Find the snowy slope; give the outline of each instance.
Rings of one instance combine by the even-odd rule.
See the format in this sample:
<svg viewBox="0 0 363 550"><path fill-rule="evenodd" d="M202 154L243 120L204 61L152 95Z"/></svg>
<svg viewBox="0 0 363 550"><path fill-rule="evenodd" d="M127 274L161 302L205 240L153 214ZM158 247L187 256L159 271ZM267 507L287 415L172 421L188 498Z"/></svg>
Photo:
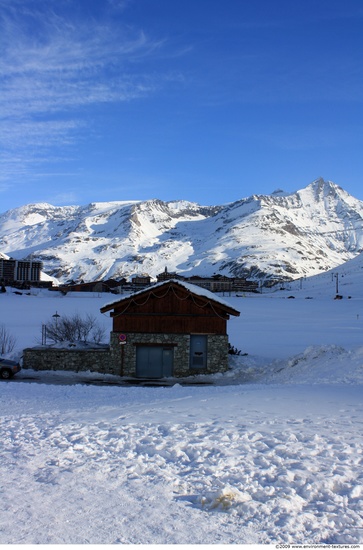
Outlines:
<svg viewBox="0 0 363 550"><path fill-rule="evenodd" d="M11 382L0 382L0 486L2 509L0 516L0 544L294 544L326 545L363 543L363 471L363 395L363 287L361 283L362 257L343 265L340 274L342 300L335 300L336 281L330 273L291 283L289 288L243 297L227 296L221 297L242 312L240 317L229 320L230 343L249 355L231 357L231 371L211 377L196 377L187 381L173 381L170 387L121 386L119 377L80 374L22 371ZM0 296L0 320L18 340L13 355L39 340L41 327L56 311L61 315L93 313L110 330L110 319L98 313L110 296L101 294L69 293L65 297L55 292L34 290L29 294L16 295L9 290Z"/></svg>
<svg viewBox="0 0 363 550"><path fill-rule="evenodd" d="M290 194L280 193L264 196L253 196L227 205L208 207L185 201L163 202L155 199L143 202L127 202L95 203L82 207L55 207L48 204L27 205L0 215L0 252L19 259L30 255L44 262L44 271L63 282L70 279L98 280L104 278L127 276L144 271L154 277L166 268L187 275L197 274L207 276L216 273L257 278L295 279L303 275L313 275L342 264L360 253L363 248L363 203L351 196L334 183L319 179L301 190Z"/></svg>

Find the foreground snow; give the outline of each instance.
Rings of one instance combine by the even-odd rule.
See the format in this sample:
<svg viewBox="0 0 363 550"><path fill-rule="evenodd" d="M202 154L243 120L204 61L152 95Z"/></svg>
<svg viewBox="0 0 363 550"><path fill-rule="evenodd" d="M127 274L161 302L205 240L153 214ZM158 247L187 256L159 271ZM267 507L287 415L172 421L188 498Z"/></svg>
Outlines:
<svg viewBox="0 0 363 550"><path fill-rule="evenodd" d="M124 387L118 377L82 373L78 374L22 371L11 382L1 382L0 486L2 509L0 516L0 543L45 544L74 543L212 543L362 543L363 457L362 453L363 413L363 361L361 300L340 302L257 297L230 301L244 313L231 326L231 343L249 355L231 357L232 370L223 375L175 381L168 387ZM24 345L31 345L42 323L54 313L67 314L76 311L95 312L108 299L101 296L58 297L41 293L37 296L2 296L0 318Z"/></svg>
<svg viewBox="0 0 363 550"><path fill-rule="evenodd" d="M323 386L257 385L239 386L148 388L82 385L66 386L19 382L3 384L0 410L3 421L0 458L1 472L2 512L0 519L0 542L5 543L257 543L283 542L318 543L357 542L363 527L361 503L363 494L362 453L362 387L349 385Z"/></svg>

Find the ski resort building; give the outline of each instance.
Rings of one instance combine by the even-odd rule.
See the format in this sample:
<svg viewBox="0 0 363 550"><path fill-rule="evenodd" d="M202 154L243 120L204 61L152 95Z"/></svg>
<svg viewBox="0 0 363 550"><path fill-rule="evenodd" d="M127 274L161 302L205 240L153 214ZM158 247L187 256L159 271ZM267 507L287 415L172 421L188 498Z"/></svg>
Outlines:
<svg viewBox="0 0 363 550"><path fill-rule="evenodd" d="M169 272L166 266L164 271L156 276L157 282L160 282L172 279L176 279L180 281L184 281L206 289L212 292L256 292L258 288L258 282L254 281L250 281L244 278L228 277L224 275L217 274L210 277L203 277L196 275L190 277L186 277L178 274L175 272Z"/></svg>
<svg viewBox="0 0 363 550"><path fill-rule="evenodd" d="M40 282L41 276L41 272L43 265L41 261L24 260L6 259L0 258L0 281L5 284L22 283L32 283L32 284Z"/></svg>
<svg viewBox="0 0 363 550"><path fill-rule="evenodd" d="M228 367L228 347L227 322L231 315L240 316L239 312L217 296L206 290L178 280L169 280L140 291L109 304L100 309L102 313L110 313L113 323L110 345L111 361L116 367L116 373L125 376L141 378L161 378L173 376L177 377L226 371Z"/></svg>

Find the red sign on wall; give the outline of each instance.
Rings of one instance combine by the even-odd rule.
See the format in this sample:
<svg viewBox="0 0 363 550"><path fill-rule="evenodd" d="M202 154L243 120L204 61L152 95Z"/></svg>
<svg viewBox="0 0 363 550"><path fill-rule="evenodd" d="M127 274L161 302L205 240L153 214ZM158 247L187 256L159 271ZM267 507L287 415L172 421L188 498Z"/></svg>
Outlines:
<svg viewBox="0 0 363 550"><path fill-rule="evenodd" d="M121 333L120 335L119 333L119 343L122 344L126 344L127 338L125 334Z"/></svg>

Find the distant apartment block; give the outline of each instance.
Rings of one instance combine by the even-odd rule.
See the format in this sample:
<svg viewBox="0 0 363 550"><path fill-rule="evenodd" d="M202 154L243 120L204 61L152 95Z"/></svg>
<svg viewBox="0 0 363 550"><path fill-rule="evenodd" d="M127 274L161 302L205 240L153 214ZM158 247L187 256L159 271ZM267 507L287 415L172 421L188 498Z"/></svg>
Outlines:
<svg viewBox="0 0 363 550"><path fill-rule="evenodd" d="M0 259L0 280L3 284L22 283L36 283L40 281L41 277L41 272L43 265L40 261L25 260L5 259Z"/></svg>
<svg viewBox="0 0 363 550"><path fill-rule="evenodd" d="M206 289L212 292L230 292L235 291L246 292L244 291L252 292L256 292L258 288L258 282L254 281L249 281L244 278L232 278L218 274L211 277L203 277L195 275L194 276L186 277L180 275L175 272L169 272L166 266L164 271L156 276L158 283L166 281L171 279L184 281Z"/></svg>

